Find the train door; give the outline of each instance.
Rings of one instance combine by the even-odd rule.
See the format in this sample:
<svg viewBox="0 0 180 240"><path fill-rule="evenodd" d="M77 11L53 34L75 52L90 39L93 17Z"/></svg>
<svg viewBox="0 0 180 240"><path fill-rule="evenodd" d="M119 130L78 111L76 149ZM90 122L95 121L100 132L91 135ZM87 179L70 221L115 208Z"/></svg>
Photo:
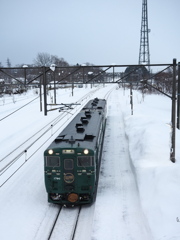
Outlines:
<svg viewBox="0 0 180 240"><path fill-rule="evenodd" d="M63 165L64 171L63 169L64 175L64 191L67 192L73 192L75 189L75 173L74 175L75 169L74 171L75 166L75 162L73 157L68 158L67 155L63 160Z"/></svg>

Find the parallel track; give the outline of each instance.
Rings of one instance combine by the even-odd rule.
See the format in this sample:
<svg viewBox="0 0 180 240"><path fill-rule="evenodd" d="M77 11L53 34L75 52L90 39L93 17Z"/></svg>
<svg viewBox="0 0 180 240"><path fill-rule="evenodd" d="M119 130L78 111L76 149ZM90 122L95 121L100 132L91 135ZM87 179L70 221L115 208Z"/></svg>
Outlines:
<svg viewBox="0 0 180 240"><path fill-rule="evenodd" d="M0 159L0 188L10 179L14 176L14 174L20 170L42 146L52 138L56 132L57 132L67 124L75 115L87 102L89 97L97 91L99 90L97 89L96 89L86 94L75 103L81 103L81 105L75 105L75 109L68 110L68 112L63 112L44 126L37 132L31 136L22 143L12 150L5 156ZM110 90L105 94L104 98L107 99L114 88ZM83 100L85 102L82 104ZM42 140L43 138L43 142L42 144Z"/></svg>
<svg viewBox="0 0 180 240"><path fill-rule="evenodd" d="M55 118L46 125L36 133L31 136L25 141L19 145L5 156L4 157L0 159L0 187L2 187L20 168L24 166L31 157L48 141L52 138L55 133L70 121L83 105L85 105L88 100L88 98L98 89L96 89L86 94L75 103L81 103L81 105L76 105L74 109L70 110L67 112L62 112L59 116ZM40 139L41 140L41 144L39 144ZM82 104L83 100L85 102ZM44 138L43 143L42 142L42 138L43 140ZM27 156L27 152L28 154L30 156Z"/></svg>

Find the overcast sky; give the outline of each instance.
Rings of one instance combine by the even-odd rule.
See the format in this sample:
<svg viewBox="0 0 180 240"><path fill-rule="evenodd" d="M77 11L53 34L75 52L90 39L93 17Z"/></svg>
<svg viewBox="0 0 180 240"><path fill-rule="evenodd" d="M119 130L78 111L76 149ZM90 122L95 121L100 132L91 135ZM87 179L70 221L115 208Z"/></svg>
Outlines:
<svg viewBox="0 0 180 240"><path fill-rule="evenodd" d="M87 62L97 65L110 64L138 64L142 10L142 0L0 0L0 29L1 34L0 43L0 62L6 67L7 58L9 58L13 67L17 64L32 64L34 60L39 52L48 53L63 58L70 64L81 64ZM148 26L151 31L149 35L150 55L150 63L171 63L173 58L176 58L179 63L180 59L180 0L148 0Z"/></svg>

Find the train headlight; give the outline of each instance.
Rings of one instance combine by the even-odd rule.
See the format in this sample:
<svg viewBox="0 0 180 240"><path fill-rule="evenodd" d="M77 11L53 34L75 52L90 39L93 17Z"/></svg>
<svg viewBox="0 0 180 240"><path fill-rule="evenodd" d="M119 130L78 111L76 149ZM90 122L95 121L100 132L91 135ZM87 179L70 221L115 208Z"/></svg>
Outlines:
<svg viewBox="0 0 180 240"><path fill-rule="evenodd" d="M51 149L47 151L49 152L48 153L51 155L53 154L53 150Z"/></svg>
<svg viewBox="0 0 180 240"><path fill-rule="evenodd" d="M53 193L51 194L50 195L50 196L52 200L57 201L61 199L61 195L60 195L57 193Z"/></svg>
<svg viewBox="0 0 180 240"><path fill-rule="evenodd" d="M84 149L84 154L88 154L89 152L89 150L88 149Z"/></svg>

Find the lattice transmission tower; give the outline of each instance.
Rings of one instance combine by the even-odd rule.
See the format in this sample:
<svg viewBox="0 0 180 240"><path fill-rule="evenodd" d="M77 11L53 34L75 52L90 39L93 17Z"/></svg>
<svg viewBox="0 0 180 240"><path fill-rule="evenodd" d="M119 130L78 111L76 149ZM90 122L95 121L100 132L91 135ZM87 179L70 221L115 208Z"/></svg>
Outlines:
<svg viewBox="0 0 180 240"><path fill-rule="evenodd" d="M142 0L142 18L141 23L140 40L139 58L139 64L143 64L142 65L146 64L150 64L150 60L149 43L149 37L148 35L150 31L150 29L148 29L148 13L147 4L147 0ZM148 71L150 72L150 67L148 67Z"/></svg>

